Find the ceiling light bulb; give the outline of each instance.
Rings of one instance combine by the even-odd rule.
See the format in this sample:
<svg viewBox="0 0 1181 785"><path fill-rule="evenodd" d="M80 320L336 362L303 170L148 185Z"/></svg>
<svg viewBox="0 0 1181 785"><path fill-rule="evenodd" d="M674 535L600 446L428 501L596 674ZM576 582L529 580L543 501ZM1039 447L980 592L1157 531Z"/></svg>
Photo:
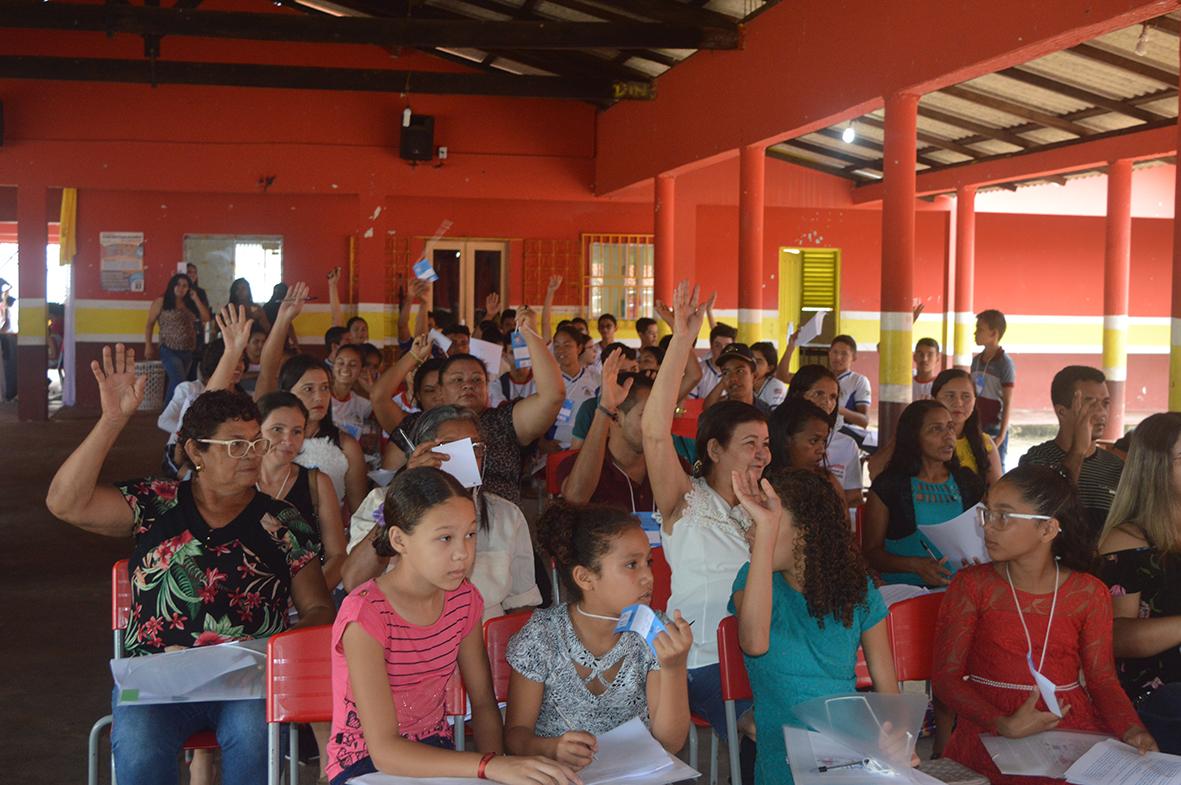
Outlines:
<svg viewBox="0 0 1181 785"><path fill-rule="evenodd" d="M1140 56L1144 56L1147 52L1149 30L1149 26L1146 24L1142 24L1142 29L1136 42L1134 49L1136 55Z"/></svg>
<svg viewBox="0 0 1181 785"><path fill-rule="evenodd" d="M844 143L848 144L852 144L857 136L851 122L842 132L841 138Z"/></svg>

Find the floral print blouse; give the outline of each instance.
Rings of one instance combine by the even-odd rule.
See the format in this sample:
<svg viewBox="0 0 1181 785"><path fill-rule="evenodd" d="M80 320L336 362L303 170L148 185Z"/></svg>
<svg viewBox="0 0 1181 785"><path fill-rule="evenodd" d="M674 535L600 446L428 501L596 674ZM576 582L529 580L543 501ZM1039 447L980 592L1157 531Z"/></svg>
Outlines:
<svg viewBox="0 0 1181 785"><path fill-rule="evenodd" d="M1108 586L1113 598L1136 593L1140 594L1138 618L1155 618L1181 615L1181 560L1174 554L1163 553L1149 546L1145 546L1101 555L1098 575ZM1173 647L1153 656L1140 658L1121 658L1117 660L1117 671L1122 685L1134 703L1166 683L1181 681L1181 650Z"/></svg>
<svg viewBox="0 0 1181 785"><path fill-rule="evenodd" d="M287 628L291 578L320 554L314 531L293 506L259 492L238 517L223 527L211 528L197 510L190 483L169 479L145 478L117 484L134 515L134 553L129 564L132 605L123 645L129 657L162 652L169 646L191 647L270 636Z"/></svg>

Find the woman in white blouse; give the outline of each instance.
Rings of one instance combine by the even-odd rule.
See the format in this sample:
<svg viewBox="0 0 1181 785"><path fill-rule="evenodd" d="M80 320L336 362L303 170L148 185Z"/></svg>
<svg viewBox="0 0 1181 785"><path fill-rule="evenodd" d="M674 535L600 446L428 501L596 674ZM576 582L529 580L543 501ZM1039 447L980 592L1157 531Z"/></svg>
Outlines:
<svg viewBox="0 0 1181 785"><path fill-rule="evenodd" d="M517 505L493 493L475 488L475 498L478 522L475 561L470 579L480 592L485 602L484 620L521 608L537 606L542 599L536 580L533 546L525 517ZM484 452L476 415L469 410L452 405L442 405L422 414L409 436L416 446L406 467L430 466L446 470L444 454L431 451L437 445L469 438L474 442L477 465L482 472ZM347 591L387 570L390 559L378 556L372 545L376 525L375 515L381 515L386 489L378 488L371 492L351 518L349 554L341 573Z"/></svg>

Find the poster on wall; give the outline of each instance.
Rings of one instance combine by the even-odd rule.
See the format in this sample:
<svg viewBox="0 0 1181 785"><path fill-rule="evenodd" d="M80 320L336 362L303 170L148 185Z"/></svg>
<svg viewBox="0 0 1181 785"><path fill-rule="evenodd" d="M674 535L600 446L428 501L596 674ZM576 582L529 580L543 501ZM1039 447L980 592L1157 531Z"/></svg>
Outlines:
<svg viewBox="0 0 1181 785"><path fill-rule="evenodd" d="M143 232L100 232L100 267L102 290L110 292L144 292L143 252L144 238Z"/></svg>

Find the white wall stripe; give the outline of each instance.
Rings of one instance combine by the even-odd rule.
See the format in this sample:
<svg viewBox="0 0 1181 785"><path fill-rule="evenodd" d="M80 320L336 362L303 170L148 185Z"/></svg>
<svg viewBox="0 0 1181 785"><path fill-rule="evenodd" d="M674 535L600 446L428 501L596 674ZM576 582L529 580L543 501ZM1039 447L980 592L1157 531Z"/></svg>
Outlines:
<svg viewBox="0 0 1181 785"><path fill-rule="evenodd" d="M911 402L912 388L910 384L901 385L889 384L883 384L879 386L879 397L881 401L893 403L909 404Z"/></svg>
<svg viewBox="0 0 1181 785"><path fill-rule="evenodd" d="M1114 330L1127 331L1129 324L1129 316L1126 314L1119 314L1115 315L1105 315L1103 318L1103 326L1104 330Z"/></svg>

